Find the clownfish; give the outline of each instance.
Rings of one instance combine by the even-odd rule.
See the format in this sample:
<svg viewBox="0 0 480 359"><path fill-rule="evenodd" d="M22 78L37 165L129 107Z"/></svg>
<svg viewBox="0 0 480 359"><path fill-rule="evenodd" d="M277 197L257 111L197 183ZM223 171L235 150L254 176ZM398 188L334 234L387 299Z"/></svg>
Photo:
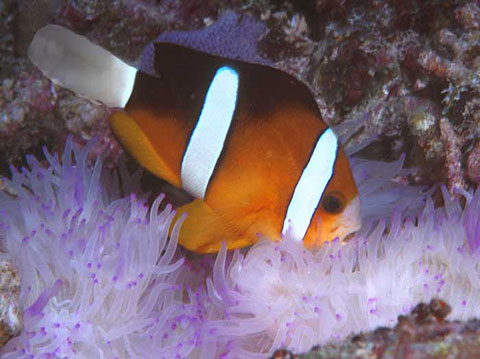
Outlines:
<svg viewBox="0 0 480 359"><path fill-rule="evenodd" d="M179 243L187 249L201 253L218 252L223 240L229 250L254 244L260 235L276 240L287 233L310 249L318 249L323 242L337 238L341 239L360 228L360 205L357 190L347 157L334 132L323 121L316 103L308 87L292 76L273 67L216 56L171 43L154 43L153 74L148 74L129 65L87 39L59 26L49 25L37 32L29 48L29 58L47 77L77 93L115 108L109 120L113 133L130 154L148 171L190 194L196 199L178 209L177 216L188 213L179 233Z"/></svg>

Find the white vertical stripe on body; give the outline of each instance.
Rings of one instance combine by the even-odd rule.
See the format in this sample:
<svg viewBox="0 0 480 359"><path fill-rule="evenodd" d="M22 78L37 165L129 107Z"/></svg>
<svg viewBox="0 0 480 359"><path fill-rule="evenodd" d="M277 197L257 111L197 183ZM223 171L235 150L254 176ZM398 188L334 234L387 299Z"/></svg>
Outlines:
<svg viewBox="0 0 480 359"><path fill-rule="evenodd" d="M304 169L295 189L287 210L282 232L285 235L289 229L293 232L295 239L302 240L305 235L310 224L311 219L316 209L328 183L332 176L337 153L338 141L336 136L331 129L327 129L320 137L317 142L308 163Z"/></svg>
<svg viewBox="0 0 480 359"><path fill-rule="evenodd" d="M205 193L210 179L213 173L215 166L220 155L235 111L239 81L238 74L235 70L226 66L217 70L210 85L206 94L202 110L195 128L192 134L183 158L181 168L181 173L182 187L188 192L197 198L204 199Z"/></svg>

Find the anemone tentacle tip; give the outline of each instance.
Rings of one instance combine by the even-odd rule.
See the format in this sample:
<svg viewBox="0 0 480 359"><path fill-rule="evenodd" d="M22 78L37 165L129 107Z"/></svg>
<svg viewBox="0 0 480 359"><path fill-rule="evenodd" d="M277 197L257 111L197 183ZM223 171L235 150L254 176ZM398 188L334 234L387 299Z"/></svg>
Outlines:
<svg viewBox="0 0 480 359"><path fill-rule="evenodd" d="M68 139L63 157L48 154L46 166L31 156L28 167L20 171L14 170L6 184L16 195L0 191L1 237L6 252L0 254L0 258L12 261L19 269L22 280L20 297L25 309L25 330L0 350L1 358L25 358L33 356L128 358L137 357L178 357L193 358L227 355L245 358L267 357L281 346L295 352L307 351L311 346L342 338L352 333L395 324L398 314L404 314L420 301L428 302L432 297L441 297L453 307L451 319L467 319L480 314L480 275L478 265L480 191L462 194L467 198L465 209L454 199L446 198L444 208L434 208L429 191L416 187L407 187L390 180L401 170L401 159L394 164L353 159L353 169L359 180L364 220L364 227L347 243L333 241L324 245L316 252L310 252L287 234L277 243L263 238L248 250L228 252L223 248L217 256L186 257L178 250L175 234L182 222L176 224L172 241L167 238L174 213L170 205L159 211L162 194L147 208L141 190L135 196L121 195L118 178L102 168L101 159L92 164L86 162L93 145L81 148ZM121 172L123 188L135 188L139 177Z"/></svg>

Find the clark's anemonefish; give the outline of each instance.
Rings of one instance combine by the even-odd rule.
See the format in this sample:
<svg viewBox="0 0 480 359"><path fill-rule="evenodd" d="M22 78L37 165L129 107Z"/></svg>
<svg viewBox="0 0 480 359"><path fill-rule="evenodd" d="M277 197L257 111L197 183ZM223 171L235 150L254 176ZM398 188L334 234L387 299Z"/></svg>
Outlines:
<svg viewBox="0 0 480 359"><path fill-rule="evenodd" d="M316 249L325 241L344 237L359 228L360 222L358 193L347 158L334 132L323 122L315 101L306 85L286 73L271 67L214 56L170 43L155 43L154 54L155 77L130 66L100 47L62 27L49 25L37 32L29 50L29 58L52 80L87 97L117 108L108 120L118 139L143 167L194 196L195 200L179 208L177 214L188 213L179 235L179 243L187 249L205 253L218 251L223 240L231 250L256 243L259 233L274 240L288 232L308 248Z"/></svg>

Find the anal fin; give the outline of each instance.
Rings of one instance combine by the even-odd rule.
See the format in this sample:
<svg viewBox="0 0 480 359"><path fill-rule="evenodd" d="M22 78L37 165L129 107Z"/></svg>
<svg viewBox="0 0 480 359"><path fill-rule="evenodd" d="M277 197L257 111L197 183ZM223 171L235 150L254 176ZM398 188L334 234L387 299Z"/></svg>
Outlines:
<svg viewBox="0 0 480 359"><path fill-rule="evenodd" d="M181 228L179 236L179 244L189 250L201 253L219 252L222 241L226 242L228 250L249 246L256 241L252 238L248 238L239 230L235 224L228 221L214 211L202 200L196 199L190 203L181 207L177 211L177 217L181 216L183 213L187 213L187 217Z"/></svg>

